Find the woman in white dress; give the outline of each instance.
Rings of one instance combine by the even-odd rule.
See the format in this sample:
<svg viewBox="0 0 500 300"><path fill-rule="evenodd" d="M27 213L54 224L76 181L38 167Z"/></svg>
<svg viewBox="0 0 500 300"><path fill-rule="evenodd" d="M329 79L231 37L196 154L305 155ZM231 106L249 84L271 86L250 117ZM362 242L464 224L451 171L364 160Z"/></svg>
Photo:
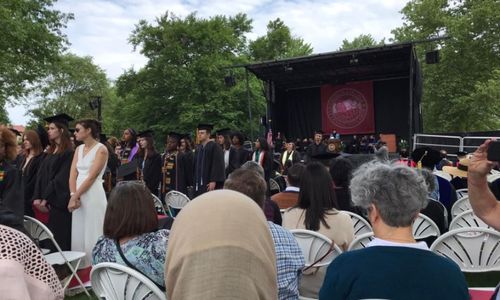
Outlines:
<svg viewBox="0 0 500 300"><path fill-rule="evenodd" d="M98 142L100 125L97 120L87 119L76 122L75 129L75 139L84 143L76 148L72 163L69 183L70 187L71 197L68 206L69 211L72 212L72 234L71 249L74 251L81 251L86 253L86 257L82 262L82 267L86 267L91 265L91 256L92 250L98 239L102 234L104 218L107 202L102 179L106 167L108 156L108 152L106 147Z"/></svg>

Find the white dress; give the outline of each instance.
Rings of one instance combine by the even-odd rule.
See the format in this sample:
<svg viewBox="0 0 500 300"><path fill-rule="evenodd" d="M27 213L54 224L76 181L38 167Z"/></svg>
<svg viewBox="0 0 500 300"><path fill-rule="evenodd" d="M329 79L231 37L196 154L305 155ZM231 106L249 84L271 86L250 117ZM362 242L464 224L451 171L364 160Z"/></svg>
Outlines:
<svg viewBox="0 0 500 300"><path fill-rule="evenodd" d="M87 267L91 265L91 258L92 250L98 239L103 233L103 225L107 202L102 179L106 167L106 163L100 172L97 178L88 190L80 196L81 206L72 213L72 236L71 247L72 251L80 251L86 253L86 257L82 260L81 267ZM84 145L80 145L77 149L78 161L76 165L78 173L76 184L77 190L87 177L90 170L95 160L98 149L106 146L98 143L83 157L83 149Z"/></svg>

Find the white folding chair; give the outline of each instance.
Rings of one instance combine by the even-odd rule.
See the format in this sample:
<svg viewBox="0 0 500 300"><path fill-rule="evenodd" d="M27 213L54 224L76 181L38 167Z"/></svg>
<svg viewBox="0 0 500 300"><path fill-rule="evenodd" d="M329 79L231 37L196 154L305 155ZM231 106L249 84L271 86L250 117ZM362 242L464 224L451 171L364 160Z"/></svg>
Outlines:
<svg viewBox="0 0 500 300"><path fill-rule="evenodd" d="M114 263L101 263L94 266L90 274L92 287L93 291L99 299L114 300L141 300L145 299L154 300L166 300L167 298L164 292L163 292L149 279L135 270L132 269L126 266Z"/></svg>
<svg viewBox="0 0 500 300"><path fill-rule="evenodd" d="M332 245L332 241L327 237L317 232L301 229L292 229L291 232L294 236L298 243L301 249L305 259L305 268L311 265L323 256L328 253ZM321 261L315 264L315 267L319 267L328 266L336 257L342 253L342 251L337 245L333 245L333 251L329 254Z"/></svg>
<svg viewBox="0 0 500 300"><path fill-rule="evenodd" d="M500 179L500 172L495 171L494 173L492 169L492 174L488 175L487 177L487 181L491 183L499 179Z"/></svg>
<svg viewBox="0 0 500 300"><path fill-rule="evenodd" d="M270 180L269 178L270 190L278 193L281 192L281 189L279 185L276 181L277 180L275 180L271 178Z"/></svg>
<svg viewBox="0 0 500 300"><path fill-rule="evenodd" d="M80 286L89 297L91 297L77 273L77 271L82 259L87 255L83 252L75 251L62 251L62 250L55 239L53 233L41 222L34 218L28 216L24 216L24 226L28 233L35 239L39 241L50 240L56 248L57 252L46 254L45 258L50 265L65 265L71 270L71 275L62 280L64 291L68 287L73 277L77 280Z"/></svg>
<svg viewBox="0 0 500 300"><path fill-rule="evenodd" d="M472 209L468 196L465 196L461 198L454 203L451 209L451 213L452 219L453 219L460 214L464 212Z"/></svg>
<svg viewBox="0 0 500 300"><path fill-rule="evenodd" d="M343 212L350 215L354 228L354 236L356 237L367 233L372 232L372 228L368 221L367 221L359 215L355 213L348 211L341 210Z"/></svg>
<svg viewBox="0 0 500 300"><path fill-rule="evenodd" d="M476 215L474 213L471 209L467 211L463 212L458 215L451 221L449 229L453 230L461 228L480 227L485 228L489 228L491 227L484 222Z"/></svg>
<svg viewBox="0 0 500 300"><path fill-rule="evenodd" d="M500 232L488 228L474 227L462 228L453 230L446 233L441 236L432 244L430 249L434 252L440 255L448 258L458 264L462 272L479 272L500 271Z"/></svg>
<svg viewBox="0 0 500 300"><path fill-rule="evenodd" d="M363 234L356 237L351 243L348 248L348 251L361 249L366 248L366 247L370 241L372 241L374 238L374 234L373 232L370 232Z"/></svg>
<svg viewBox="0 0 500 300"><path fill-rule="evenodd" d="M180 192L176 191L169 191L165 196L165 200L166 206L171 217L175 218L176 213L179 213L174 211L174 209L181 210L184 206L188 204L190 200L186 195Z"/></svg>
<svg viewBox="0 0 500 300"><path fill-rule="evenodd" d="M447 173L442 171L437 170L432 173L437 176L438 176L447 180L447 181L451 181L452 179L451 175Z"/></svg>
<svg viewBox="0 0 500 300"><path fill-rule="evenodd" d="M163 204L159 198L154 194L151 194L153 198L156 211L161 214L166 215L167 215L167 213Z"/></svg>
<svg viewBox="0 0 500 300"><path fill-rule="evenodd" d="M460 189L456 190L457 198L458 199L460 199L466 196L468 196L468 189L466 188L462 189Z"/></svg>
<svg viewBox="0 0 500 300"><path fill-rule="evenodd" d="M420 213L418 217L416 219L413 224L413 234L415 239L422 239L427 238L432 236L436 236L436 237L440 236L440 232L439 228L432 219Z"/></svg>

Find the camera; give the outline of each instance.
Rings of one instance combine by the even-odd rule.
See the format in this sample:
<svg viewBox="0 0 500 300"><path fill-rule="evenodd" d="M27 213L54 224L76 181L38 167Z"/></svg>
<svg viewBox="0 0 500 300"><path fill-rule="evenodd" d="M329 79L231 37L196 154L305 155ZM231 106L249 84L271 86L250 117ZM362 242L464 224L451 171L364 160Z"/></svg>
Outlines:
<svg viewBox="0 0 500 300"><path fill-rule="evenodd" d="M487 155L487 159L490 161L494 161L499 162L500 160L500 141L493 141L489 143L489 145Z"/></svg>

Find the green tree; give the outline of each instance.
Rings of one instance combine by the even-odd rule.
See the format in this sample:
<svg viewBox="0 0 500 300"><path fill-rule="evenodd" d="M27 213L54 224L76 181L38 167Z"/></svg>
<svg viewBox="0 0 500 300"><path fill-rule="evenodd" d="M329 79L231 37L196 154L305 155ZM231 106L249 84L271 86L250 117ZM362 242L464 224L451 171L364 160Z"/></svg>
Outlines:
<svg viewBox="0 0 500 300"><path fill-rule="evenodd" d="M376 42L372 35L370 34L362 34L352 39L354 40L350 41L346 39L343 40L342 43L341 47L339 47L338 51L343 51L347 50L360 49L377 46L381 46L384 44L385 40L383 38L380 42Z"/></svg>
<svg viewBox="0 0 500 300"><path fill-rule="evenodd" d="M310 55L314 51L310 44L304 42L303 38L293 36L290 29L283 21L278 18L278 19L269 22L267 26L267 31L266 35L259 37L250 43L249 48L251 58L255 61L262 61L294 57Z"/></svg>
<svg viewBox="0 0 500 300"><path fill-rule="evenodd" d="M55 1L51 0L9 0L0 2L0 101L4 103L8 101L12 102L27 94L34 83L45 76L50 67L57 59L67 42L65 35L61 31L66 25L67 21L74 16L63 13L52 8Z"/></svg>
<svg viewBox="0 0 500 300"><path fill-rule="evenodd" d="M0 124L9 124L10 122L10 118L9 120L8 114L5 108L6 107L6 103L0 99L1 106L0 109Z"/></svg>
<svg viewBox="0 0 500 300"><path fill-rule="evenodd" d="M499 129L498 116L499 97L484 99L484 92L495 88L498 84L498 71L500 64L500 2L496 0L475 1L471 0L456 1L436 0L412 0L403 9L404 25L392 31L395 41L406 41L427 39L442 35L448 35L449 39L417 45L417 53L421 61L425 61L424 54L426 50L435 49L440 49L440 63L431 65L422 64L424 79L423 112L425 132L473 131Z"/></svg>
<svg viewBox="0 0 500 300"><path fill-rule="evenodd" d="M72 54L65 54L60 57L57 63L52 67L48 76L41 81L36 90L30 97L34 99L31 105L35 105L29 112L37 122L47 116L64 112L77 119L87 117L96 118L96 112L91 110L89 103L90 100L97 96L102 96L105 102L110 93L109 83L103 70L94 64L91 57L82 57Z"/></svg>
<svg viewBox="0 0 500 300"><path fill-rule="evenodd" d="M251 29L251 21L245 14L239 14L233 17L217 16L207 19L199 18L193 13L183 19L167 12L152 24L141 20L129 39L135 47L141 47L141 53L149 59L145 67L137 71L130 70L121 75L116 82L116 92L120 98L113 104L123 108L117 116L121 121L114 126L131 126L139 129L152 128L160 138L170 130L192 132L198 122L211 122L220 127L228 127L248 130L256 120L249 121L246 116L247 108L243 70L239 68L232 69L227 67L247 62L247 41L245 36ZM263 97L255 94L252 89L252 108L255 115L263 112L265 108ZM225 86L224 77L231 73L236 77L237 85L231 88Z"/></svg>

